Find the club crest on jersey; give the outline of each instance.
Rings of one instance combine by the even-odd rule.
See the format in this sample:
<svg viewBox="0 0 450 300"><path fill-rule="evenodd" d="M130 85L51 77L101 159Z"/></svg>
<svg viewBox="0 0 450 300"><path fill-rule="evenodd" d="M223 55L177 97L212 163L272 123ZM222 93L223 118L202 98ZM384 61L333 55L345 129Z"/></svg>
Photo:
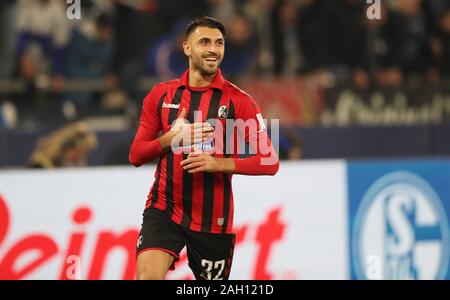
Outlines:
<svg viewBox="0 0 450 300"><path fill-rule="evenodd" d="M226 105L223 105L219 107L218 112L218 117L221 119L225 119L228 115L228 109Z"/></svg>
<svg viewBox="0 0 450 300"><path fill-rule="evenodd" d="M137 242L137 248L138 248L142 245L143 241L143 237L144 236L140 235Z"/></svg>

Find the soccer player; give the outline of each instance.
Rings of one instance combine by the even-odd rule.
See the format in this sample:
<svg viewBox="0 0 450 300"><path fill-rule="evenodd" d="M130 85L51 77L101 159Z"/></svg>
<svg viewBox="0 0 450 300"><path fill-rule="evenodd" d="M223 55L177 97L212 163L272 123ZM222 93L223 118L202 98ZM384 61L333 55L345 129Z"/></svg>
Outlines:
<svg viewBox="0 0 450 300"><path fill-rule="evenodd" d="M137 279L164 279L169 269L173 269L182 249L186 246L189 264L196 279L228 279L231 267L235 240L233 232L233 197L231 179L233 174L260 175L275 175L279 167L278 158L267 134L259 107L249 95L223 78L219 65L224 57L225 39L225 26L211 17L201 17L189 24L186 31L186 40L182 45L189 62L189 69L178 79L157 84L144 99L138 130L130 149L129 160L136 167L159 157L154 183L149 193L144 212L141 231L137 243ZM241 155L239 137L247 143L247 149L253 149L253 155Z"/></svg>

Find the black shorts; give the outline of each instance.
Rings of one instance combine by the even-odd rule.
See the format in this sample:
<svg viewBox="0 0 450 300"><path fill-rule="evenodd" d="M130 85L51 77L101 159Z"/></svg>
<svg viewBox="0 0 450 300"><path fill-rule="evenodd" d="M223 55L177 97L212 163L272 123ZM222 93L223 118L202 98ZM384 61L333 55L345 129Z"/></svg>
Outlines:
<svg viewBox="0 0 450 300"><path fill-rule="evenodd" d="M144 211L141 231L138 238L136 251L137 255L144 251L154 249L161 250L171 254L175 259L170 269L175 270L175 264L179 259L180 252L186 245L189 266L197 280L228 280L232 263L235 241L235 234L219 234L196 232L183 227L174 222L163 212L154 208L148 208Z"/></svg>

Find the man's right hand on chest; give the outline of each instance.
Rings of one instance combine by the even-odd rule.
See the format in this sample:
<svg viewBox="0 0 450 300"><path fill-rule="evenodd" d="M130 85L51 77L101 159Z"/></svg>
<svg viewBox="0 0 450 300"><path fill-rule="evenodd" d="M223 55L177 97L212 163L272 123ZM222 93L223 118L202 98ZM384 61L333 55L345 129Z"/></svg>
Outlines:
<svg viewBox="0 0 450 300"><path fill-rule="evenodd" d="M209 123L205 122L198 122L190 124L185 118L186 112L185 108L183 108L179 116L175 121L170 130L160 137L159 139L161 146L164 151L169 151L173 147L178 147L189 146L193 144L203 142L209 138L213 136L214 129Z"/></svg>

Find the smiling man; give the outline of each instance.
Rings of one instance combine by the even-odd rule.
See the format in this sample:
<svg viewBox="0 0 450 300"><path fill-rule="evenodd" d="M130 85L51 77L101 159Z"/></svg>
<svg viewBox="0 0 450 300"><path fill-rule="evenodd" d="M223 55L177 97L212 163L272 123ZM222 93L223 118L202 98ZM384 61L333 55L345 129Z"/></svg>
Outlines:
<svg viewBox="0 0 450 300"><path fill-rule="evenodd" d="M129 160L134 166L139 166L159 157L154 183L150 190L143 215L142 227L137 243L137 279L164 279L169 269L174 269L182 249L186 246L189 264L196 279L228 279L231 269L235 240L233 229L233 197L231 179L233 174L260 175L274 175L279 169L278 157L270 142L258 105L250 96L223 78L219 67L225 52L225 28L221 23L211 17L202 17L195 20L186 28L186 40L183 45L184 52L189 60L189 69L178 79L156 85L144 99L138 131L130 149ZM240 140L248 144L254 155L240 155Z"/></svg>

